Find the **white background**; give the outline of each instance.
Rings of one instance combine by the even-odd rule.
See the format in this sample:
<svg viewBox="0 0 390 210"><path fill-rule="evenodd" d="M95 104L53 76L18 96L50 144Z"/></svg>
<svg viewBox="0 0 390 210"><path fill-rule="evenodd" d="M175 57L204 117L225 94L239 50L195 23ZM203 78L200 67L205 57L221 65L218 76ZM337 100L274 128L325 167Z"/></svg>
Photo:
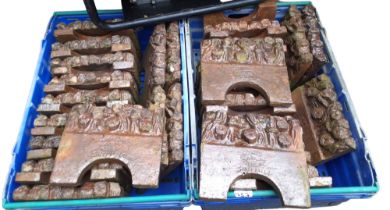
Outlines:
<svg viewBox="0 0 390 210"><path fill-rule="evenodd" d="M389 74L390 70L389 18L390 8L389 1L332 0L312 0L316 6L339 64L360 121L369 139L367 143L378 174L380 189L379 193L370 199L360 200L352 200L330 209L389 209L390 195L390 168L390 138L389 134L390 128L389 118L390 102ZM84 8L82 0L55 0L15 1L0 1L0 89L1 93L0 114L0 185L4 186L11 159L11 153L16 140L38 57L41 48L40 43L44 35L48 22L54 11L77 10L83 10ZM112 9L120 8L120 0L97 0L97 8Z"/></svg>

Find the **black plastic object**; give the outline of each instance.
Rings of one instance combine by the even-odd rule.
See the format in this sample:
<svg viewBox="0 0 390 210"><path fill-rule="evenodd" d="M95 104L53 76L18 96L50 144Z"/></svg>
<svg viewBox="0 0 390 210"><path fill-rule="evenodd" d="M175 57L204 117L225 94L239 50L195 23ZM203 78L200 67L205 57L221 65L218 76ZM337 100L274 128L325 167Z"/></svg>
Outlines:
<svg viewBox="0 0 390 210"><path fill-rule="evenodd" d="M188 17L195 16L236 8L254 5L257 5L264 0L237 0L225 2L221 2L221 0L122 0L122 10L125 21L113 23L107 23L100 18L96 8L94 0L84 0L84 3L91 19L98 27L104 30L119 30L141 26L156 24L163 22L177 20Z"/></svg>

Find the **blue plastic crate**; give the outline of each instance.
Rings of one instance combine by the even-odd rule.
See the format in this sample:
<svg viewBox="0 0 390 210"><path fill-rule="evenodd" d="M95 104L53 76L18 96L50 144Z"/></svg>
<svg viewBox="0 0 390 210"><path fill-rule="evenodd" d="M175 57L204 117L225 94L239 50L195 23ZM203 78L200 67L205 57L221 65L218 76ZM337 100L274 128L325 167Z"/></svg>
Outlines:
<svg viewBox="0 0 390 210"><path fill-rule="evenodd" d="M123 208L138 209L145 208L180 209L190 204L191 197L190 184L190 158L189 123L188 92L184 38L184 25L180 21L180 40L182 44L181 50L182 64L181 68L183 94L182 98L183 102L184 154L184 161L180 166L167 176L163 178L160 182L159 188L146 190L143 194L137 194L134 189L128 197L100 199L76 200L42 201L16 202L12 200L12 194L15 188L19 186L15 181L16 173L20 171L22 163L26 160L26 155L28 147L28 142L30 138L30 130L33 126L33 121L37 114L36 109L44 95L43 88L51 79L50 68L50 58L51 44L56 41L53 34L57 24L60 22L68 23L76 20L84 20L88 18L87 12L55 12L50 21L44 39L42 42L42 48L32 84L30 95L26 107L25 112L17 141L12 154L12 162L3 199L3 207L8 209L15 208L76 208L80 209L103 208ZM153 27L146 27L136 31L142 51L146 48L149 38L153 31ZM120 11L101 11L101 17L104 19L120 18ZM141 77L142 82L144 78L142 72Z"/></svg>
<svg viewBox="0 0 390 210"><path fill-rule="evenodd" d="M331 60L321 71L330 76L334 84L339 100L343 106L345 116L349 122L353 136L357 143L357 150L353 152L319 166L317 168L321 176L331 176L333 179L333 188L323 188L311 189L312 207L335 205L350 199L368 198L374 195L378 190L376 174L369 155L365 145L366 138L357 119L354 109L328 41L324 29L322 29L321 34L326 47L326 52ZM282 204L275 191L271 190L254 191L252 198L236 198L233 192L228 192L228 199L224 202L208 202L199 200L198 192L199 180L200 135L201 129L199 113L196 106L198 103L195 92L196 88L196 70L200 57L200 43L203 38L203 19L200 17L188 19L185 24L187 48L188 77L189 87L191 134L193 178L193 190L194 204L201 205L203 209L238 209L271 208L280 207ZM283 18L291 4L296 4L300 10L304 5L311 4L310 2L278 2L277 17L279 21ZM225 14L246 15L254 10L250 8L225 12Z"/></svg>

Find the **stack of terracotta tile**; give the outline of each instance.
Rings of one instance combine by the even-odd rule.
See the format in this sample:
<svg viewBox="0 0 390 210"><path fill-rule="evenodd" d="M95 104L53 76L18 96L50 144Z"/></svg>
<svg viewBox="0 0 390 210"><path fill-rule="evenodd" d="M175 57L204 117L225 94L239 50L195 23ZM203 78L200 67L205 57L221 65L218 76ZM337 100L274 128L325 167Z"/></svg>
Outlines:
<svg viewBox="0 0 390 210"><path fill-rule="evenodd" d="M110 32L101 31L90 21L76 21L68 24L60 23L54 33L57 40L52 46L50 68L53 77L44 88L45 95L37 108L38 115L34 121L34 127L31 131L30 149L26 160L16 178L16 182L23 184L14 191L14 200L46 200L96 198L124 196L132 188L157 188L160 174L166 174L180 164L183 159L183 141L181 99L181 71L178 23L168 24L166 34L159 34L159 27L165 30L165 26L157 26L144 59L154 63L145 63L146 78L144 91L145 101L139 95L141 64L139 60L140 51L134 30ZM155 52L154 44L160 44L158 38L165 39L162 51ZM150 79L151 72L157 80L163 75L164 80L155 81ZM163 59L162 65L153 61Z"/></svg>
<svg viewBox="0 0 390 210"><path fill-rule="evenodd" d="M306 6L302 11L298 10L296 6L291 6L282 23L288 30L288 34L285 40L287 47L287 53L286 55L289 72L290 81L292 89L294 89L303 84L315 76L320 71L322 66L328 62L327 56L324 51L324 46L321 38L319 21L318 20L314 6Z"/></svg>
<svg viewBox="0 0 390 210"><path fill-rule="evenodd" d="M179 165L183 160L183 126L182 105L181 94L182 96L181 77L180 45L179 34L179 27L177 21L167 25L163 24L157 25L150 39L147 51L143 61L145 69L145 88L143 94L144 103L150 110L165 109L166 125L164 129L164 136L161 162L162 174L167 174Z"/></svg>

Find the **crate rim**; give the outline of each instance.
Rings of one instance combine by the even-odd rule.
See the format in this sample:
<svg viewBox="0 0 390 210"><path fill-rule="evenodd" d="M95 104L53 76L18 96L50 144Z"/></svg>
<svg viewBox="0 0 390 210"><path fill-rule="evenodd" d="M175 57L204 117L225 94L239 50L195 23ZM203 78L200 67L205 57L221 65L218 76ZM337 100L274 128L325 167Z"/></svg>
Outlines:
<svg viewBox="0 0 390 210"><path fill-rule="evenodd" d="M37 208L52 207L56 207L85 206L107 205L112 204L140 203L167 201L189 201L190 197L190 193L189 190L187 194L158 195L156 196L130 197L111 198L101 199L96 199L74 200L68 200L46 201L39 201L17 202L7 202L3 198L3 208L7 209L18 208Z"/></svg>

